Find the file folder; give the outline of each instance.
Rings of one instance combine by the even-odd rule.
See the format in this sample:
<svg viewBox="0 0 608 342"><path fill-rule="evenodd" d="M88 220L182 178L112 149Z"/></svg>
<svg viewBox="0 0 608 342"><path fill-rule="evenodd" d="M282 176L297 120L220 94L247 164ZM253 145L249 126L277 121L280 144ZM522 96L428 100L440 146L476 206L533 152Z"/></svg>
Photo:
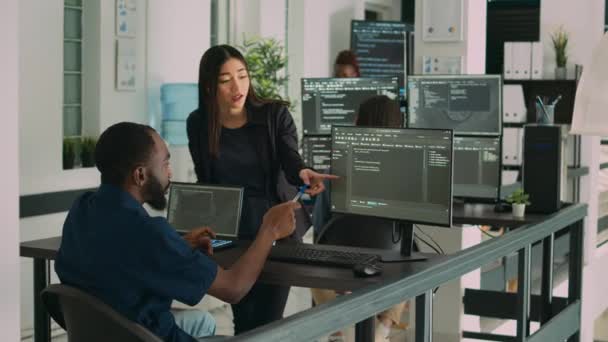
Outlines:
<svg viewBox="0 0 608 342"><path fill-rule="evenodd" d="M522 84L508 84L503 86L503 123L525 123L527 118L527 111L524 98L523 89Z"/></svg>
<svg viewBox="0 0 608 342"><path fill-rule="evenodd" d="M512 71L514 79L530 79L531 67L531 52L532 44L529 42L514 42L512 48Z"/></svg>
<svg viewBox="0 0 608 342"><path fill-rule="evenodd" d="M513 44L512 42L505 42L504 44L503 71L503 78L506 79L513 79L513 54L512 50Z"/></svg>
<svg viewBox="0 0 608 342"><path fill-rule="evenodd" d="M543 79L543 46L541 42L532 42L531 73L531 79Z"/></svg>
<svg viewBox="0 0 608 342"><path fill-rule="evenodd" d="M523 132L523 128L513 128L507 127L503 129L503 145L502 149L503 165L516 166L521 165L522 161L522 154Z"/></svg>

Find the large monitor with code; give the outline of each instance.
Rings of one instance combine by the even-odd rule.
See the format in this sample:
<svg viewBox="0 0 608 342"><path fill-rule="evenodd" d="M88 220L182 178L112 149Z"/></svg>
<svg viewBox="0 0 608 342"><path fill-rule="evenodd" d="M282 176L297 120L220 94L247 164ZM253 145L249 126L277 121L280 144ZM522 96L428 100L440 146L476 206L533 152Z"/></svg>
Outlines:
<svg viewBox="0 0 608 342"><path fill-rule="evenodd" d="M444 226L452 226L452 180L453 134L452 130L398 129L359 127L342 127L334 126L332 133L332 149L331 172L341 178L332 181L331 194L331 209L335 212L379 217L411 223L423 223Z"/></svg>
<svg viewBox="0 0 608 342"><path fill-rule="evenodd" d="M400 94L402 98L405 96L404 87L404 82L407 75L408 47L408 38L409 32L413 31L413 27L402 22L386 21L371 21L353 20L351 23L351 49L356 55L359 62L361 77L386 77L397 76L399 80L400 90Z"/></svg>
<svg viewBox="0 0 608 342"><path fill-rule="evenodd" d="M303 132L307 135L330 135L332 125L354 125L358 108L360 104L371 97L378 95L385 95L398 102L398 80L396 76L391 78L302 78L302 104Z"/></svg>
<svg viewBox="0 0 608 342"><path fill-rule="evenodd" d="M454 137L454 168L453 193L455 197L493 202L498 200L500 194L501 180L501 142L499 137Z"/></svg>
<svg viewBox="0 0 608 342"><path fill-rule="evenodd" d="M436 75L408 76L408 103L407 128L453 129L456 135L490 135L497 136L501 134L502 102L502 81L500 75L456 75L450 76Z"/></svg>
<svg viewBox="0 0 608 342"><path fill-rule="evenodd" d="M187 232L195 228L206 226L210 227L219 237L232 238L238 238L241 211L243 198L243 188L239 187L208 185L192 183L188 183L172 182L169 193L169 198L167 210L167 221L180 232Z"/></svg>

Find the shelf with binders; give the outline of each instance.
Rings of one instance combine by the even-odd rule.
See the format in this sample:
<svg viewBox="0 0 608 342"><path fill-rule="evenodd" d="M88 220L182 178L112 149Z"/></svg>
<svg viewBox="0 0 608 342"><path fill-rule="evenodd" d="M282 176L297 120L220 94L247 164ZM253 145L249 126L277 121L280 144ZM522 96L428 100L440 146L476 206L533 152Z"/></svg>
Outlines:
<svg viewBox="0 0 608 342"><path fill-rule="evenodd" d="M561 95L561 99L555 108L555 124L569 124L571 123L575 97L576 93L577 81L573 79L568 80L546 79L523 79L519 80L509 79L503 81L505 85L514 84L520 84L522 87L525 104L527 111L526 123L532 123L536 122L536 111L535 100L536 96L545 97L549 99L554 99ZM522 127L524 123L505 123L505 127Z"/></svg>

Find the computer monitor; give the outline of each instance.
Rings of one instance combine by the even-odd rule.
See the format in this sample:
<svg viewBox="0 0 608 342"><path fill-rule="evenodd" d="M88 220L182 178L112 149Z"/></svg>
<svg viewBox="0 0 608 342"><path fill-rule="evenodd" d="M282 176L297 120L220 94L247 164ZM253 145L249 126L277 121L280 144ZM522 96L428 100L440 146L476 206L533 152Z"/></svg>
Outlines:
<svg viewBox="0 0 608 342"><path fill-rule="evenodd" d="M409 32L413 32L413 26L401 22L389 21L373 21L351 20L351 39L350 48L356 55L359 62L361 77L385 77L398 76L399 80L401 98L405 97L404 86L405 79L407 75L408 57L408 42Z"/></svg>
<svg viewBox="0 0 608 342"><path fill-rule="evenodd" d="M487 202L494 202L499 199L501 184L501 142L499 137L454 137L454 162L453 195L467 200Z"/></svg>
<svg viewBox="0 0 608 342"><path fill-rule="evenodd" d="M408 76L408 104L407 127L414 128L453 129L456 135L492 135L497 136L501 134L502 102L502 81L500 75L454 75L450 76L436 75Z"/></svg>
<svg viewBox="0 0 608 342"><path fill-rule="evenodd" d="M305 164L313 168L318 171L325 171L330 169L331 153L331 136L304 136L302 140L302 156Z"/></svg>
<svg viewBox="0 0 608 342"><path fill-rule="evenodd" d="M334 212L379 217L393 220L400 223L402 235L401 255L411 257L413 223L421 223L450 227L452 222L452 182L453 130L400 129L359 127L342 127L334 126L332 132L332 149L331 172L341 177L331 183L331 210ZM369 234L373 234L372 226Z"/></svg>
<svg viewBox="0 0 608 342"><path fill-rule="evenodd" d="M184 233L196 228L204 226L209 226L219 237L226 238L238 238L243 196L243 188L238 187L207 185L192 183L188 183L172 182L170 188L167 215L167 221L180 232Z"/></svg>
<svg viewBox="0 0 608 342"><path fill-rule="evenodd" d="M302 86L302 104L303 132L307 135L331 135L331 125L354 125L356 114L360 104L369 98L376 95L385 95L398 102L398 80L396 76L391 78L303 78L301 82Z"/></svg>

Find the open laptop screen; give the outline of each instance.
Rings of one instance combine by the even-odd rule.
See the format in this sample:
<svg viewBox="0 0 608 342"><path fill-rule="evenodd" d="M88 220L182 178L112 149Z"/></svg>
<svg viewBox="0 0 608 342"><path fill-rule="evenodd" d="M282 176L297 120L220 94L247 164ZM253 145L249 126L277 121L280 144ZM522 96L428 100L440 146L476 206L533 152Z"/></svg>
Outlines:
<svg viewBox="0 0 608 342"><path fill-rule="evenodd" d="M239 187L220 186L191 183L184 183L172 182L169 194L167 217L168 222L180 232L187 232L195 228L205 226L209 226L220 237L230 237L234 238L238 237L243 195L243 189Z"/></svg>

